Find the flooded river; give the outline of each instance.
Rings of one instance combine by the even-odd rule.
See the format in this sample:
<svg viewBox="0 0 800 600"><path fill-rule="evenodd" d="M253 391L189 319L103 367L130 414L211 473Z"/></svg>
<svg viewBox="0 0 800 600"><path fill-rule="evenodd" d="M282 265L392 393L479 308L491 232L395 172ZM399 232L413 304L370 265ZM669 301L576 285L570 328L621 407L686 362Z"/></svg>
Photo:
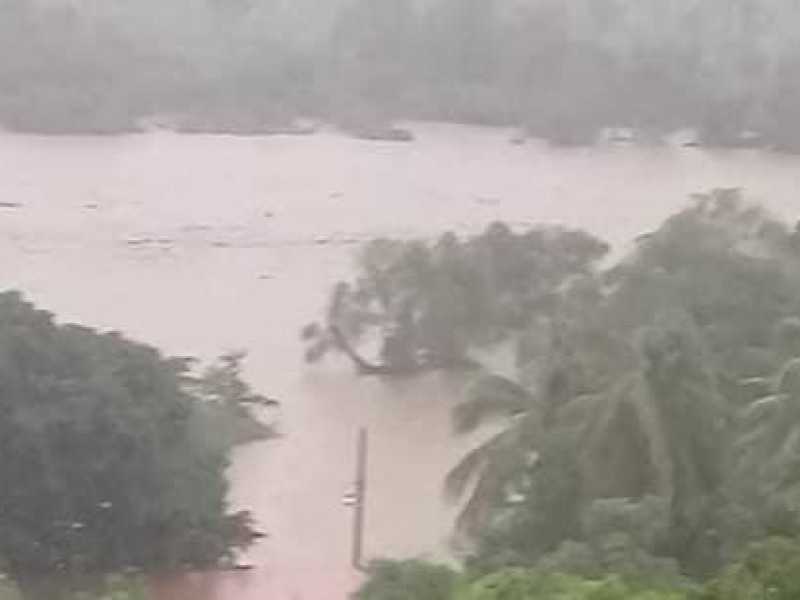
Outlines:
<svg viewBox="0 0 800 600"><path fill-rule="evenodd" d="M116 138L56 138L0 134L0 266L4 287L22 289L28 297L67 320L121 331L175 354L210 358L232 348L248 350L248 377L261 392L280 399L280 439L238 449L231 468L232 503L255 512L260 527L270 535L246 557L258 568L246 573L190 578L166 585L172 597L185 600L340 599L356 579L348 568L350 512L339 502L352 478L356 430L362 425L369 427L371 439L366 555L446 556L453 511L441 498L441 476L470 442L450 436L449 411L458 394L458 383L441 376L391 383L354 377L345 364L335 362L312 368L304 366L297 331L320 312L329 285L348 274L357 243L378 235L419 236L447 230L474 231L496 218L516 223L559 222L588 229L618 244L652 228L684 203L688 193L716 187L741 187L782 215L800 217L800 159L748 153L616 147L591 150L556 150L534 145L510 145L507 131L444 125L416 125L417 141L407 144L357 141L328 132L309 137L240 138L156 133Z"/></svg>

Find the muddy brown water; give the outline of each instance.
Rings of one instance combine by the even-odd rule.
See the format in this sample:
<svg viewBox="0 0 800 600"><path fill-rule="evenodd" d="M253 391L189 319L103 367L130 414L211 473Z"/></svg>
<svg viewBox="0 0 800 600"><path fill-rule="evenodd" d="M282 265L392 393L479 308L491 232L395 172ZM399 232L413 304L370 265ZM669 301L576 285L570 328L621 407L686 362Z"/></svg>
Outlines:
<svg viewBox="0 0 800 600"><path fill-rule="evenodd" d="M22 289L27 296L63 319L120 331L159 346L167 353L210 358L232 348L248 350L247 376L260 391L281 400L279 439L238 449L230 469L232 505L252 510L269 536L242 558L257 567L249 572L185 576L157 583L163 597L172 600L341 599L357 580L348 567L350 512L339 501L352 480L355 433L362 424L370 429L371 445L366 545L367 556L446 556L454 511L441 497L441 477L471 442L451 437L449 414L461 384L438 374L400 383L358 378L340 361L308 369L302 362L297 330L320 312L329 285L350 273L357 243L378 235L427 236L448 229L473 232L496 218L519 224L557 222L588 229L619 245L650 229L686 202L687 194L715 187L740 187L785 217L800 218L800 159L747 152L710 153L692 149L610 147L590 150L557 150L538 145L510 145L507 130L429 124L413 126L418 140L408 144L357 141L328 132L308 137L245 138L154 133L113 138L0 135L0 265L4 287Z"/></svg>

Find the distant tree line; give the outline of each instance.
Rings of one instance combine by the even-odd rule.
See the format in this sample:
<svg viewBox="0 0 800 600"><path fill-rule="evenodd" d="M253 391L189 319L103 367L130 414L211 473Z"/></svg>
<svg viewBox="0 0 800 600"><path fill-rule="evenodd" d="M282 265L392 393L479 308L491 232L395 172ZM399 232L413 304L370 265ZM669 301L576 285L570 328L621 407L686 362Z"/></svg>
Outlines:
<svg viewBox="0 0 800 600"><path fill-rule="evenodd" d="M650 139L684 127L697 130L703 143L728 147L759 146L793 153L800 149L800 9L793 0L675 0L670 2L615 0L331 0L317 3L264 0L167 0L162 2L78 4L65 1L0 0L0 122L13 129L48 132L107 133L137 129L142 119L157 117L186 130L255 133L290 131L297 116L316 117L364 135L398 119L426 119L516 126L529 135L568 145L591 144L604 128L629 128Z"/></svg>

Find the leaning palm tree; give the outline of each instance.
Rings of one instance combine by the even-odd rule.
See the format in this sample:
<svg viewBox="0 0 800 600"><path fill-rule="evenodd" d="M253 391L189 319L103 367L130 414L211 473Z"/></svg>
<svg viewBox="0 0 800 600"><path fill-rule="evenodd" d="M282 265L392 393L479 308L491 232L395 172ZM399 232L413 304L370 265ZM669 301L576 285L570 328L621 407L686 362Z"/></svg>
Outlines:
<svg viewBox="0 0 800 600"><path fill-rule="evenodd" d="M737 466L744 479L750 482L752 490L763 497L776 497L791 491L797 493L800 489L800 478L797 474L800 466L800 357L788 361L771 381L771 393L746 406L739 415L742 432L737 441L738 458Z"/></svg>
<svg viewBox="0 0 800 600"><path fill-rule="evenodd" d="M505 427L467 455L448 475L445 488L453 497L461 497L474 484L457 523L462 530L473 531L486 524L493 511L513 494L527 468L535 467L547 448L567 448L577 456L581 495L585 498L662 496L670 500L675 522L689 527L705 500L718 488L720 476L720 449L722 445L720 407L713 379L684 322L672 323L665 319L643 335L638 362L632 365L625 359L606 367L617 369L604 374L592 369L594 363L607 361L607 352L626 352L625 347L587 350L585 345L562 347L537 379L539 385L527 386L496 376L487 376L477 382L467 400L455 409L455 423L458 431L472 431L491 417L506 417Z"/></svg>
<svg viewBox="0 0 800 600"><path fill-rule="evenodd" d="M462 531L473 532L487 522L493 510L506 501L513 485L520 474L537 459L537 446L543 438L545 408L542 401L535 393L516 382L498 375L484 374L474 384L467 399L454 410L454 423L457 433L467 433L473 431L490 419L505 419L504 426L477 447L468 452L448 474L445 483L446 492L451 499L456 500L463 498L472 485L471 492L458 517L457 528Z"/></svg>
<svg viewBox="0 0 800 600"><path fill-rule="evenodd" d="M502 425L482 443L467 453L446 477L445 490L450 499L461 500L470 492L457 521L457 528L466 533L474 532L487 523L496 508L513 500L518 494L524 473L535 466L540 459L542 451L555 436L580 436L582 407L592 406L593 402L583 383L585 376L580 359L565 340L566 336L548 325L544 365L532 362L532 368L525 370L524 383L494 374L484 373L477 378L466 399L454 409L454 429L459 434L472 433L484 424L501 421Z"/></svg>
<svg viewBox="0 0 800 600"><path fill-rule="evenodd" d="M376 325L379 321L379 316L361 301L358 290L354 290L348 283L340 282L334 289L330 299L325 319L322 323L312 323L304 327L301 332L301 339L308 344L306 352L306 362L313 363L319 361L328 353L334 351L341 352L351 360L360 374L383 374L391 370L384 365L374 363L361 355L356 349L354 340L359 340L368 328Z"/></svg>
<svg viewBox="0 0 800 600"><path fill-rule="evenodd" d="M617 382L598 398L593 411L587 413L590 423L581 441L581 471L587 496L593 498L616 496L638 498L654 495L666 499L670 508L670 538L668 551L685 560L687 567L696 568L696 559L702 555L703 536L711 532L714 526L711 521L715 507L719 502L726 471L727 417L712 362L704 348L700 331L687 313L679 310L658 315L651 326L640 333L638 341L638 360L635 368L619 377Z"/></svg>

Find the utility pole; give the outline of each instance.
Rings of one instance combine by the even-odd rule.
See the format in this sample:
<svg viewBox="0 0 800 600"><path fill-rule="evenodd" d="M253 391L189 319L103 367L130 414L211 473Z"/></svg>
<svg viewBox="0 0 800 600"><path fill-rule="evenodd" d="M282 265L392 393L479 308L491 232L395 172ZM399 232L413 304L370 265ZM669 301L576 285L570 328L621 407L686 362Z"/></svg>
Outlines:
<svg viewBox="0 0 800 600"><path fill-rule="evenodd" d="M356 467L354 487L354 513L353 518L351 563L354 569L362 571L364 567L362 559L364 535L366 494L367 488L366 483L368 452L368 436L366 428L362 428L358 431L356 454Z"/></svg>

